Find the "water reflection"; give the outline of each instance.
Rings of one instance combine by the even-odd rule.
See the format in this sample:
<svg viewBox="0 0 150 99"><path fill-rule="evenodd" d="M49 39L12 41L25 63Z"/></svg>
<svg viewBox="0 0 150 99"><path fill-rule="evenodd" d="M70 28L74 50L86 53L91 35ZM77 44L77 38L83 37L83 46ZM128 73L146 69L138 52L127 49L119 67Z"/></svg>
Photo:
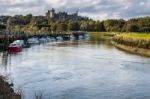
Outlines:
<svg viewBox="0 0 150 99"><path fill-rule="evenodd" d="M5 72L9 70L10 75L9 78L13 81L15 90L16 89L20 88L24 91L25 99L33 99L35 93L42 93L45 99L49 99L49 97L52 99L143 99L149 99L150 95L149 94L150 86L149 88L150 80L150 60L149 58L133 55L128 54L118 50L109 43L108 41L91 39L91 41L87 40L70 41L60 42L51 42L51 43L34 46L28 49L24 49L22 53L16 54L0 53L2 62L1 63L0 72L4 68Z"/></svg>
<svg viewBox="0 0 150 99"><path fill-rule="evenodd" d="M11 58L11 55L7 52L2 52L4 53L0 53L1 59L1 64L0 62L1 66L0 64L1 68L2 68L6 70L9 68L7 67L11 65L11 60L10 62Z"/></svg>

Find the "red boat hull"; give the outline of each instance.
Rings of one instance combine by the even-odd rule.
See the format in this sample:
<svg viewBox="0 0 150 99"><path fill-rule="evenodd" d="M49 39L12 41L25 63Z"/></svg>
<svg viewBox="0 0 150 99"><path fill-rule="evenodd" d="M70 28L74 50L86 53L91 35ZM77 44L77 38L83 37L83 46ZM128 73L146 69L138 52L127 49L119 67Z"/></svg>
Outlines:
<svg viewBox="0 0 150 99"><path fill-rule="evenodd" d="M21 52L22 51L22 47L10 47L8 48L9 52Z"/></svg>

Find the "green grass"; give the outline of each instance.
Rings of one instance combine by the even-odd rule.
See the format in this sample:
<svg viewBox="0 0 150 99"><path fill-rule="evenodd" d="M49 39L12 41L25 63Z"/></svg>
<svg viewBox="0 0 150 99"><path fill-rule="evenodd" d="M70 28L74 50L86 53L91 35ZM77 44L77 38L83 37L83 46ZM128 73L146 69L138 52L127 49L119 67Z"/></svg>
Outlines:
<svg viewBox="0 0 150 99"><path fill-rule="evenodd" d="M109 36L114 36L116 33L116 36L120 36L129 38L142 39L150 39L150 33L144 33L132 32L128 33L122 32L124 33L116 32L89 32L92 37L96 37Z"/></svg>
<svg viewBox="0 0 150 99"><path fill-rule="evenodd" d="M130 46L135 47L147 49L150 49L150 33L119 33L121 34L117 34L113 37L113 41L117 42L119 44Z"/></svg>
<svg viewBox="0 0 150 99"><path fill-rule="evenodd" d="M107 34L110 35L115 33L113 32L89 32L90 34L97 35L101 35L102 36Z"/></svg>
<svg viewBox="0 0 150 99"><path fill-rule="evenodd" d="M91 37L91 38L100 39L103 37L104 38L113 37L114 35L114 33L110 32L89 32L89 33Z"/></svg>
<svg viewBox="0 0 150 99"><path fill-rule="evenodd" d="M120 36L132 38L141 39L150 39L150 33L119 33L121 34L117 34Z"/></svg>
<svg viewBox="0 0 150 99"><path fill-rule="evenodd" d="M150 33L127 33L111 32L90 32L90 34L91 38L96 40L100 40L104 38L105 39L110 38L112 39L107 39L111 41L112 40L118 43L119 44L130 46L135 47L147 49L150 49Z"/></svg>

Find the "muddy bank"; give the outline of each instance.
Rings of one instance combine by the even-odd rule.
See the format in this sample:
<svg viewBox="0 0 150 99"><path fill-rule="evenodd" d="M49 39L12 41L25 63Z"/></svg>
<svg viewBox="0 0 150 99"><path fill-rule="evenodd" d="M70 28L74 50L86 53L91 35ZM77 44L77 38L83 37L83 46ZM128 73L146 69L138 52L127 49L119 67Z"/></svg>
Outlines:
<svg viewBox="0 0 150 99"><path fill-rule="evenodd" d="M133 47L125 45L120 44L114 41L111 41L112 44L116 47L120 49L128 52L131 53L140 55L150 57L150 50L136 47Z"/></svg>
<svg viewBox="0 0 150 99"><path fill-rule="evenodd" d="M13 88L11 88L12 86L13 85L8 83L4 80L6 79L0 76L0 99L21 99L21 94L20 96L18 92L18 94L14 92Z"/></svg>

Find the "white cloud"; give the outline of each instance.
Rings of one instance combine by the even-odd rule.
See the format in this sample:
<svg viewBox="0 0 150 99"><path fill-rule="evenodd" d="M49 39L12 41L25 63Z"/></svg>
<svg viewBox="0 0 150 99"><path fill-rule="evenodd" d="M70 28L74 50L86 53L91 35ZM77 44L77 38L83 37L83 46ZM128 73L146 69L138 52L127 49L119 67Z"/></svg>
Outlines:
<svg viewBox="0 0 150 99"><path fill-rule="evenodd" d="M60 11L65 11L74 12L77 10L78 10L80 14L85 16L85 15L95 19L99 19L114 18L128 18L142 16L146 16L150 15L150 0L0 0L0 13L1 15L6 14L14 15L17 14L23 14L32 13L35 15L37 15L44 14L47 10L52 8L52 7L57 9L57 11L62 10Z"/></svg>

